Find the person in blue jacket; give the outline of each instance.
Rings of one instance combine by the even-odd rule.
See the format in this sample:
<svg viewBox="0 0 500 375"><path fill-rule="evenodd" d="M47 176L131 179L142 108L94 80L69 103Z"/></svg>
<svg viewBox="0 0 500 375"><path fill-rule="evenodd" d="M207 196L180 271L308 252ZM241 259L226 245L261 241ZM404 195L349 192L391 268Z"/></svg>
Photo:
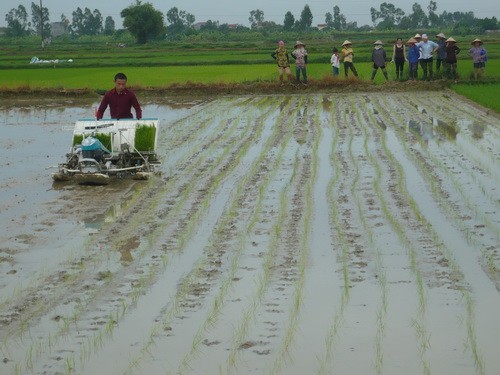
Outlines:
<svg viewBox="0 0 500 375"><path fill-rule="evenodd" d="M410 38L407 43L409 45L407 53L409 66L409 79L412 80L416 80L418 77L418 66L420 54L420 49L416 46L417 42L417 40L413 38Z"/></svg>

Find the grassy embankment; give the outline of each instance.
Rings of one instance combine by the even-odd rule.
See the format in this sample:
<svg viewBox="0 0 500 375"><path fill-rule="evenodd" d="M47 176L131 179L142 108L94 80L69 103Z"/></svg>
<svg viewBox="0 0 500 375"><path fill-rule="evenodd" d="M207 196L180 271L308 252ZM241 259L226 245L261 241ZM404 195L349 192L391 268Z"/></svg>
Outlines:
<svg viewBox="0 0 500 375"><path fill-rule="evenodd" d="M36 90L71 90L102 91L112 87L112 78L116 72L123 71L129 76L129 85L137 90L154 88L167 89L184 85L215 85L219 89L236 84L260 84L267 87L277 82L277 70L270 54L275 47L273 43L265 42L245 43L225 42L211 43L168 43L120 48L113 44L90 45L54 44L43 50L34 45L24 47L7 45L1 46L5 53L0 56L0 92L9 93L18 91L25 92ZM486 46L489 58L484 79L488 84L470 84L473 76L472 60L465 54L470 45L465 41L460 44L462 51L459 62L460 84L449 84L455 91L500 113L500 105L496 99L500 94L500 85L498 81L500 69L500 43L494 39L488 40ZM345 89L346 82L331 80L330 47L343 43L339 40L315 40L306 43L309 53L308 75L312 84L310 89L340 86ZM372 47L371 40L377 35L344 36L353 40L356 55L355 64L363 85L368 85L371 72L370 56ZM33 56L48 60L58 59L62 60L73 59L73 62L64 62L56 64L28 64ZM388 37L377 36L387 42L386 49L390 59L392 46ZM393 64L388 63L389 76L393 79L395 75ZM385 81L380 71L374 82L379 85ZM402 88L411 89L414 85L408 81Z"/></svg>

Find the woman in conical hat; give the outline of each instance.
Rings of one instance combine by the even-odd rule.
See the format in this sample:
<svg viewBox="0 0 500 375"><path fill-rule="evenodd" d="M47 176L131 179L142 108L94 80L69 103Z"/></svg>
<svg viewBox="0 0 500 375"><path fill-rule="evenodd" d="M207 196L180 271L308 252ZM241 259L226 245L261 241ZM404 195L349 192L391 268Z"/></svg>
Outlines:
<svg viewBox="0 0 500 375"><path fill-rule="evenodd" d="M352 48L351 47L352 43L346 39L342 45L343 46L342 53L342 57L344 64L345 77L347 78L349 69L350 69L355 77L359 76L353 64L353 59L354 53Z"/></svg>
<svg viewBox="0 0 500 375"><path fill-rule="evenodd" d="M435 36L438 38L437 43L438 47L436 53L436 74L440 76L440 70L442 66L444 69L446 54L445 50L446 48L446 43L445 39L446 39L445 35L442 33L440 33Z"/></svg>
<svg viewBox="0 0 500 375"><path fill-rule="evenodd" d="M371 80L373 81L377 72L380 67L386 80L388 80L388 76L386 68L386 51L384 50L382 41L378 40L374 44L374 48L372 52L372 58L373 68L371 76Z"/></svg>
<svg viewBox="0 0 500 375"><path fill-rule="evenodd" d="M305 48L305 44L299 41L295 43L294 49L291 54L295 61L296 75L296 79L297 83L300 83L300 76L302 72L303 84L307 84L307 76L306 67L308 56L308 54Z"/></svg>
<svg viewBox="0 0 500 375"><path fill-rule="evenodd" d="M446 56L445 60L446 64L446 71L448 79L454 79L456 83L458 79L457 64L457 56L460 52L460 48L456 44L456 40L451 37L446 40L446 50L445 48Z"/></svg>
<svg viewBox="0 0 500 375"><path fill-rule="evenodd" d="M470 43L474 46L468 51L468 55L472 57L473 61L474 71L474 77L477 81L479 72L483 75L485 67L486 60L487 62L486 51L483 46L483 42L477 38Z"/></svg>
<svg viewBox="0 0 500 375"><path fill-rule="evenodd" d="M416 80L418 77L418 63L420 55L420 49L416 46L417 40L413 38L410 38L407 42L409 45L407 53L407 56L409 64L409 79L412 80Z"/></svg>

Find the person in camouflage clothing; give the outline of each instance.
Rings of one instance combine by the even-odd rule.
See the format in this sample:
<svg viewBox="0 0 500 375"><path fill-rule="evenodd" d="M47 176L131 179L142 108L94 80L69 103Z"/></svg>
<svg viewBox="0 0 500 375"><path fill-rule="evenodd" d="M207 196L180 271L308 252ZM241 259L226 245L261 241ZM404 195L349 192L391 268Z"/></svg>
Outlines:
<svg viewBox="0 0 500 375"><path fill-rule="evenodd" d="M282 40L278 42L278 47L271 55L276 61L278 66L280 83L283 85L283 73L286 72L287 76L289 82L292 82L292 76L290 68L289 55L287 49L285 48L285 44Z"/></svg>

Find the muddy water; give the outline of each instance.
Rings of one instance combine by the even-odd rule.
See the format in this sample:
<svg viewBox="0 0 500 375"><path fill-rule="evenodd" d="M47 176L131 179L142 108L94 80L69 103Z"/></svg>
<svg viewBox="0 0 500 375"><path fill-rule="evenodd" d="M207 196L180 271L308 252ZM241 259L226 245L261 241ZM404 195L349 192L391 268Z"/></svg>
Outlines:
<svg viewBox="0 0 500 375"><path fill-rule="evenodd" d="M144 116L161 118L160 151L162 175L148 182L116 181L104 188L51 183L51 167L62 161L71 141L71 126L77 119L92 117L95 100L4 102L0 108L0 303L1 373L154 374L174 373L373 374L497 374L499 367L500 332L495 330L500 312L500 191L500 119L450 93L377 94L237 97L201 101L165 99L143 100Z"/></svg>

